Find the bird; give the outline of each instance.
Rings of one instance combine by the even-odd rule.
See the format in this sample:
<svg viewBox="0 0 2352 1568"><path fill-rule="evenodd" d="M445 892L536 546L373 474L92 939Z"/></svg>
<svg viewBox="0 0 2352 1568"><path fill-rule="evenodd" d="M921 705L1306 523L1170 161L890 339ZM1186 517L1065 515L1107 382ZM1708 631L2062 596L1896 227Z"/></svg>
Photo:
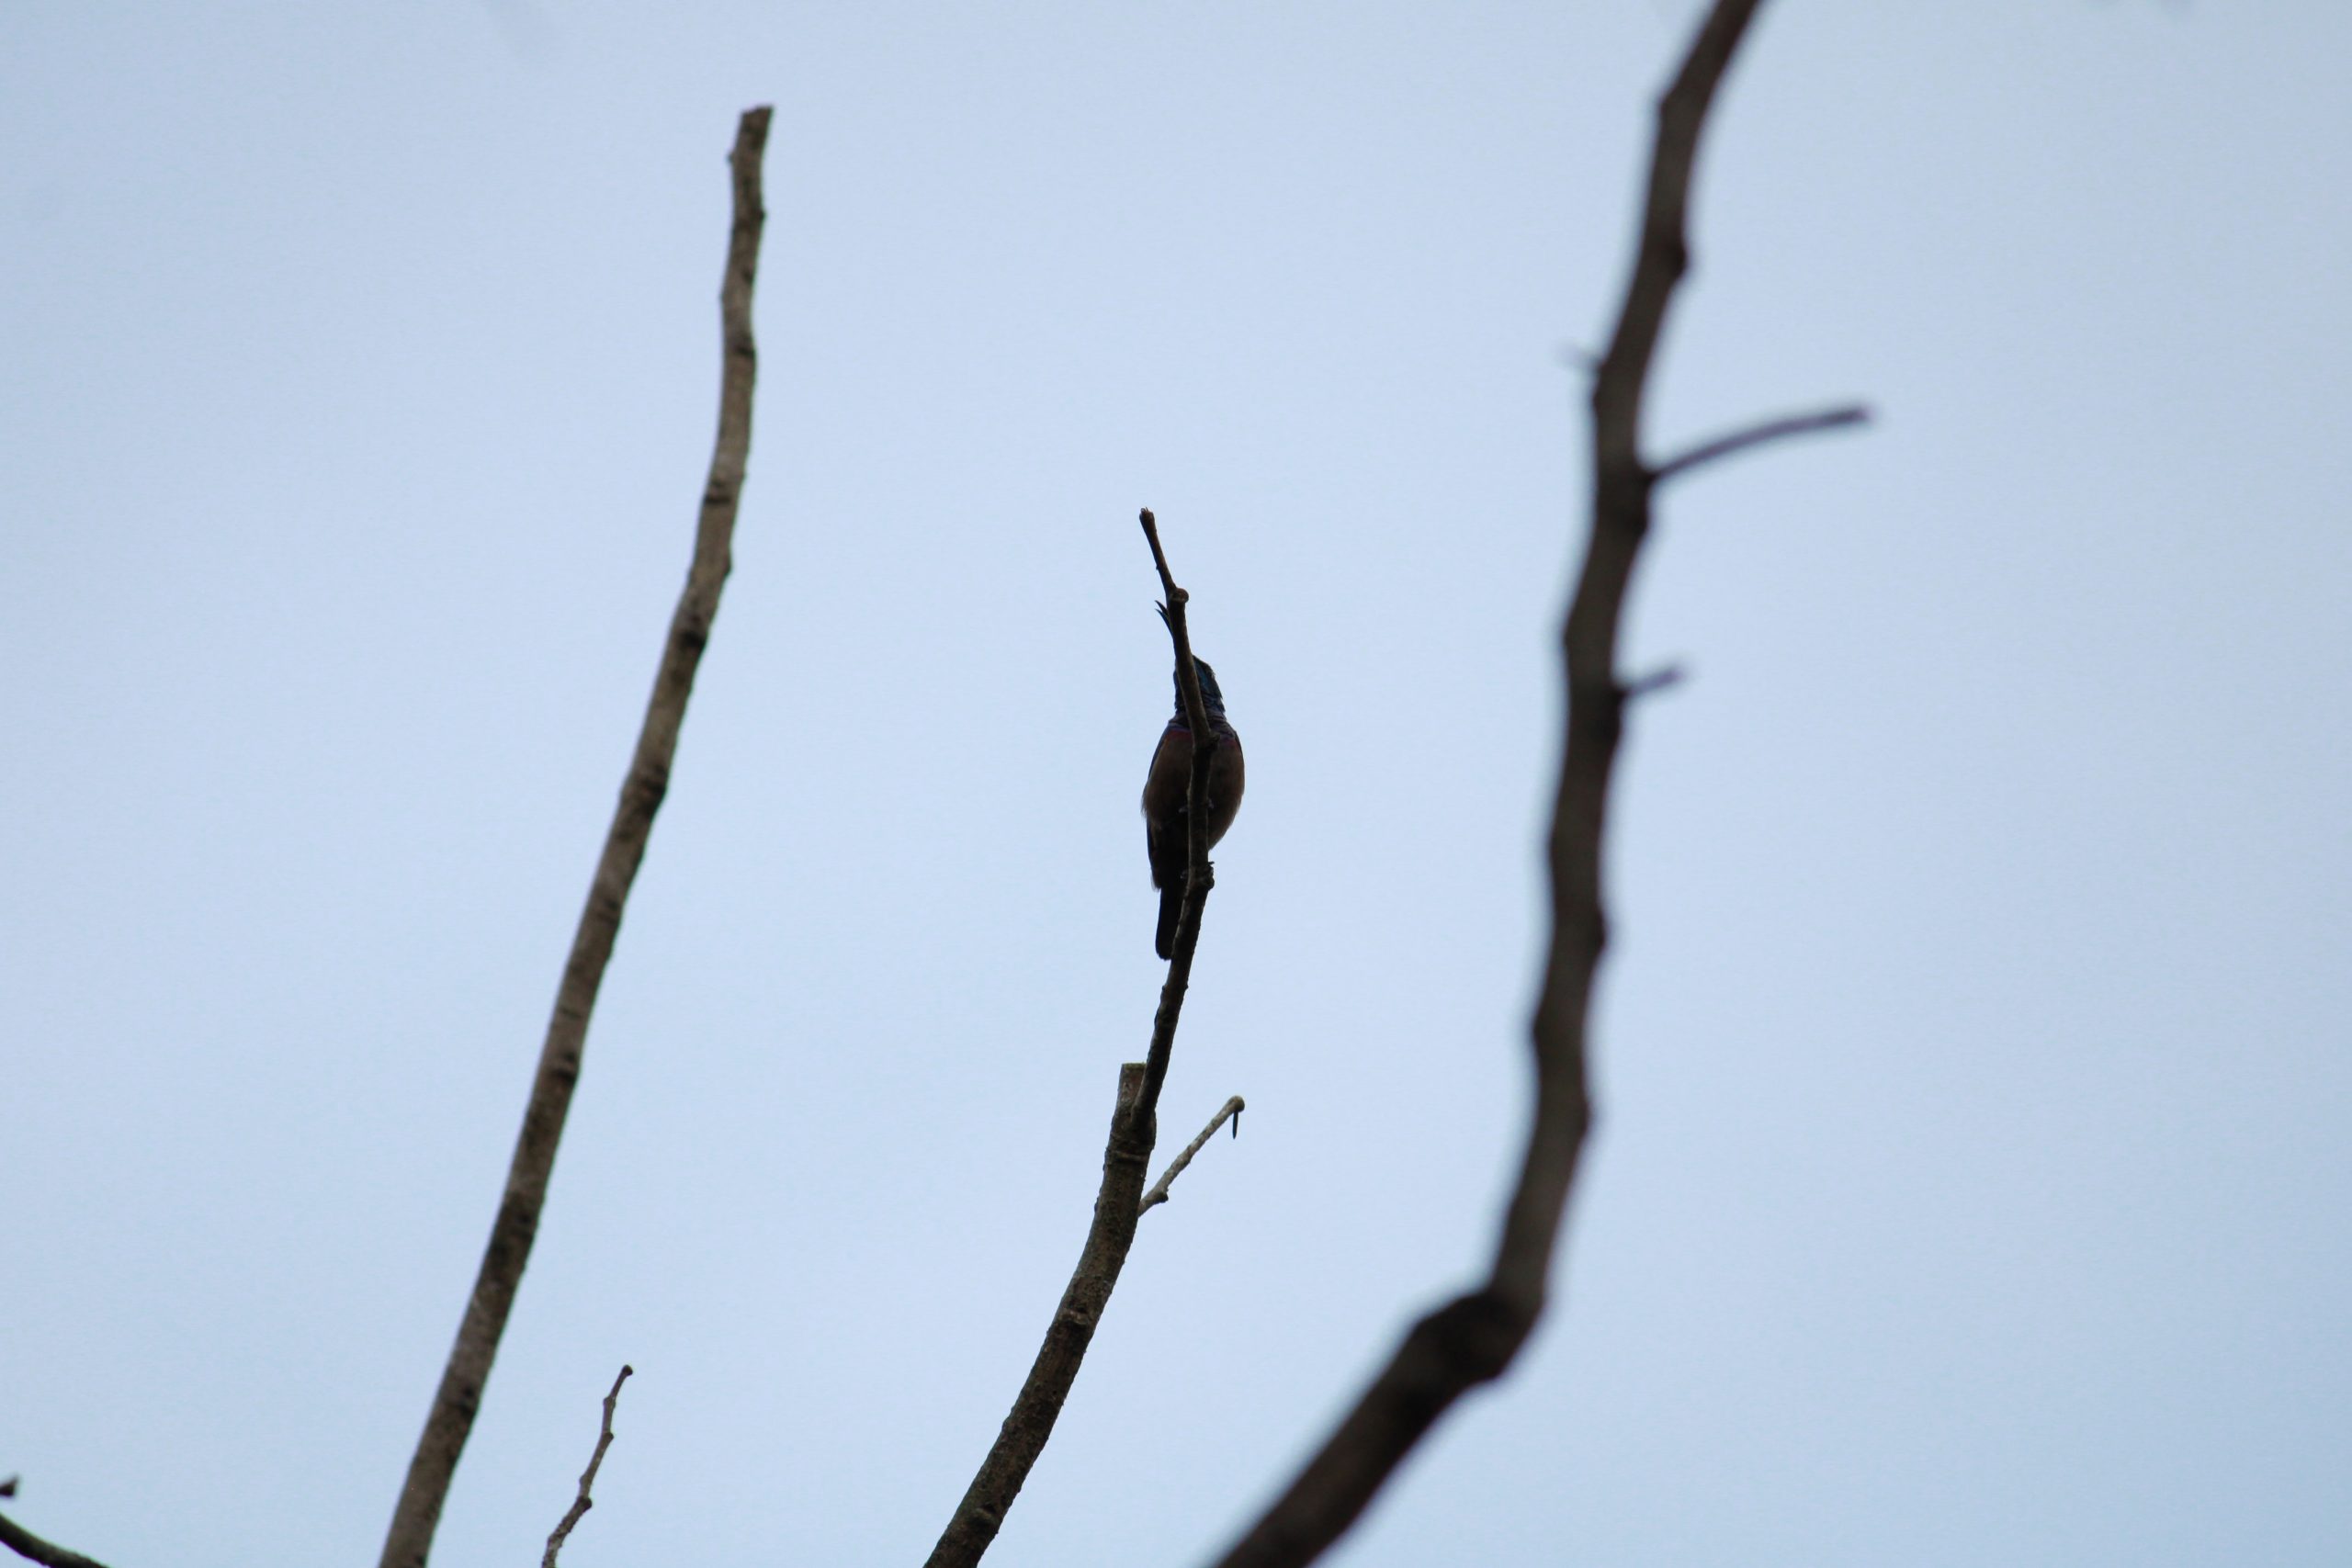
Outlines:
<svg viewBox="0 0 2352 1568"><path fill-rule="evenodd" d="M1191 851L1186 818L1193 744L1178 671L1174 714L1164 728L1153 753L1142 794L1148 858L1154 885L1160 894L1155 946L1160 959L1171 958ZM1207 779L1204 820L1207 847L1214 847L1232 825L1244 790L1244 761L1240 739L1227 718L1223 695L1210 664L1194 660L1212 736L1213 750Z"/></svg>

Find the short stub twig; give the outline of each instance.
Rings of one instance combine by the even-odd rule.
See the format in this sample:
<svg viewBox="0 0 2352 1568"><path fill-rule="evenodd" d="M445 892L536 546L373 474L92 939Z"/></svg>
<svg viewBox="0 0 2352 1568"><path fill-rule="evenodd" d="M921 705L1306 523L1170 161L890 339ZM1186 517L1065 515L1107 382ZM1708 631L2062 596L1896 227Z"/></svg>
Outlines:
<svg viewBox="0 0 2352 1568"><path fill-rule="evenodd" d="M1654 671L1624 682L1621 688L1623 700L1630 702L1668 691L1680 684L1687 679L1688 671L1679 663L1669 663Z"/></svg>

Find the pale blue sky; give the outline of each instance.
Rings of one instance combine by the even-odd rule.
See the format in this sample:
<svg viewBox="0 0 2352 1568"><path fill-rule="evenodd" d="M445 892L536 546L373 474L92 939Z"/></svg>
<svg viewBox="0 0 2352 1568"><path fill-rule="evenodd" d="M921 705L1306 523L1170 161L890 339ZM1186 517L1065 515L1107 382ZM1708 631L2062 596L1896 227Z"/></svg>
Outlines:
<svg viewBox="0 0 2352 1568"><path fill-rule="evenodd" d="M1141 1054L1159 976L1135 794L1168 696L1137 505L1155 506L1251 759L1162 1116L1171 1144L1237 1091L1251 1109L1148 1219L1074 1397L991 1562L1194 1564L1230 1537L1417 1311L1468 1274L1517 1141L1556 696L1552 633L1581 523L1581 385L1563 361L1613 310L1652 96L1696 5L537 6L10 6L0 21L0 636L13 762L0 777L0 1183L14 1267L0 1300L0 1473L23 1472L22 1522L120 1568L371 1562L484 1236L550 995L684 562L713 415L725 151L741 107L774 102L758 430L730 589L598 1020L540 1243L438 1542L451 1568L531 1561L569 1498L616 1367L639 1370L568 1564L919 1562L993 1432L1077 1252L1120 1060ZM1635 592L1633 665L1686 661L1692 680L1639 710L1623 776L1598 1066L1602 1114L1555 1314L1511 1381L1453 1416L1332 1561L1390 1564L2317 1565L2352 1561L2352 727L2351 11L2336 5L1773 0L1728 85L1698 188L1697 263L1653 404L1661 448L1791 407L1862 396L1882 422L1679 484Z"/></svg>

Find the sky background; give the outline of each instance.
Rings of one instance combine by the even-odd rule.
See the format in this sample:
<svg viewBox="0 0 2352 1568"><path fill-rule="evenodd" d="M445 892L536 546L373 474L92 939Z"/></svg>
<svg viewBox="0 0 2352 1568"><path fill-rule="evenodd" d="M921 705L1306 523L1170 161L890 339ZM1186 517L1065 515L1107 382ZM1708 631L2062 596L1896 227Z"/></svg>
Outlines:
<svg viewBox="0 0 2352 1568"><path fill-rule="evenodd" d="M685 563L714 416L728 146L741 107L773 102L756 434L732 579L600 1010L539 1243L438 1538L438 1564L530 1562L571 1497L616 1367L638 1369L568 1564L920 1562L991 1438L1078 1255L1121 1060L1141 1056L1160 977L1136 795L1170 695L1138 505L1155 507L1250 759L1161 1113L1166 1150L1238 1091L1251 1108L1148 1217L1071 1400L991 1562L1199 1564L1261 1506L1417 1313L1473 1276L1520 1140L1558 692L1554 632L1583 525L1582 348L1614 313L1653 96L1698 16L1696 4L547 5L13 4L0 15L0 658L7 671L0 862L0 1472L24 1475L15 1518L118 1568L372 1562L481 1251L560 965ZM1660 453L1760 415L1863 397L1879 425L1747 457L1673 486L1633 599L1628 670L1683 661L1690 682L1639 708L1620 776L1596 1068L1601 1111L1553 1314L1508 1382L1457 1409L1330 1561L1401 1564L2301 1565L2352 1562L2352 9L2328 3L1772 0L1730 77L1700 171L1694 276L1668 334L1650 427Z"/></svg>

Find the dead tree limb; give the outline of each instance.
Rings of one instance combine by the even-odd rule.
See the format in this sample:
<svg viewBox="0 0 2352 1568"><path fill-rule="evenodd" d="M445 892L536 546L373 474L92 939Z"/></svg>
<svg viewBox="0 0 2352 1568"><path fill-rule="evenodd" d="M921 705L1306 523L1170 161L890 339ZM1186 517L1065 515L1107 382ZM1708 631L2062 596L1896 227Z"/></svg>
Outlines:
<svg viewBox="0 0 2352 1568"><path fill-rule="evenodd" d="M668 785L684 714L731 563L731 536L746 471L756 358L751 308L763 223L762 164L771 111L763 106L743 113L731 156L733 216L721 297L723 361L718 430L688 576L673 617L639 739L564 969L496 1218L463 1319L399 1498L380 1559L380 1568L423 1568L456 1466L469 1433L538 1224L559 1142L579 1073L590 1015L616 938L624 906Z"/></svg>
<svg viewBox="0 0 2352 1568"><path fill-rule="evenodd" d="M1540 998L1532 1024L1536 1099L1523 1157L1485 1283L1423 1316L1291 1484L1221 1560L1221 1568L1296 1568L1317 1558L1354 1521L1407 1454L1464 1393L1503 1374L1532 1333L1545 1305L1551 1263L1591 1117L1586 1061L1592 985L1607 938L1600 880L1606 808L1627 697L1616 666L1621 615L1631 574L1650 522L1655 473L1640 456L1644 391L1668 306L1688 265L1687 211L1698 140L1718 86L1760 0L1715 0L1659 105L1636 256L1612 339L1594 375L1591 533L1560 639L1569 699L1566 738L1549 840L1552 931Z"/></svg>
<svg viewBox="0 0 2352 1568"><path fill-rule="evenodd" d="M1156 1135L1156 1107L1171 1054L1210 880L1204 834L1193 834L1185 897L1145 1063L1123 1064L1094 1213L1078 1265L1063 1293L1029 1373L986 1457L926 1562L926 1568L973 1568L988 1550L1053 1429L1131 1247ZM1189 595L1171 580L1151 512L1139 514L1166 592L1165 613L1193 735L1211 734L1189 643L1183 611ZM1195 745L1188 782L1190 821L1204 820L1207 773L1214 747Z"/></svg>

